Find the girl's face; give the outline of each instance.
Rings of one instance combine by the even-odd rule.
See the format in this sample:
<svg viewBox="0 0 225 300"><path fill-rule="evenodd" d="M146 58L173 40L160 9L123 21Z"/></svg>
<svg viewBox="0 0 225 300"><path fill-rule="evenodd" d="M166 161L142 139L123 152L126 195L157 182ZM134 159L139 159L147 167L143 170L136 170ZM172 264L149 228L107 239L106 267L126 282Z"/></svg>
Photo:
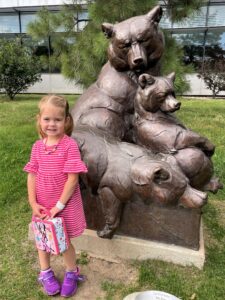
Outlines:
<svg viewBox="0 0 225 300"><path fill-rule="evenodd" d="M64 109L53 105L51 104L46 104L42 109L39 119L41 129L46 136L49 137L55 138L59 138L64 135L65 131L65 127L66 121Z"/></svg>

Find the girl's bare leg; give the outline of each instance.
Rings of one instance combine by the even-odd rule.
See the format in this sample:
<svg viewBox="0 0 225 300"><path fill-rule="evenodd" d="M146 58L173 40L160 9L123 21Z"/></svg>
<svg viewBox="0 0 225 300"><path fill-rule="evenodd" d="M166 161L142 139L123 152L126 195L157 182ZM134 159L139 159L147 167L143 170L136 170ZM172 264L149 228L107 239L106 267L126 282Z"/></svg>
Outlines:
<svg viewBox="0 0 225 300"><path fill-rule="evenodd" d="M79 270L76 265L76 255L75 250L73 246L70 241L69 247L63 254L65 266L66 266L66 271L63 282L61 288L61 296L64 297L70 297L72 296L76 293L77 289L77 283L78 281L82 281L82 276L79 275Z"/></svg>
<svg viewBox="0 0 225 300"><path fill-rule="evenodd" d="M69 247L63 254L64 262L66 267L66 271L73 271L77 270L76 261L76 254L75 249L71 243L70 241Z"/></svg>
<svg viewBox="0 0 225 300"><path fill-rule="evenodd" d="M46 270L50 268L50 254L45 251L38 249L38 253L39 259L40 267L42 271Z"/></svg>

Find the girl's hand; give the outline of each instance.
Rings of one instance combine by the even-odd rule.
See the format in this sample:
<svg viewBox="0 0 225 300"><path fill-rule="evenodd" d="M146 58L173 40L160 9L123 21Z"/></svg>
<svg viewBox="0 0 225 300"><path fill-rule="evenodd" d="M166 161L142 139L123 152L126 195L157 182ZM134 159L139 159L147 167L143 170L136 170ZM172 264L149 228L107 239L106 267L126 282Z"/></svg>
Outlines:
<svg viewBox="0 0 225 300"><path fill-rule="evenodd" d="M33 204L32 207L33 215L37 217L42 218L42 219L46 217L46 212L45 214L46 209L42 206L37 203Z"/></svg>
<svg viewBox="0 0 225 300"><path fill-rule="evenodd" d="M48 218L52 218L58 214L61 210L59 209L55 206L50 210L50 217Z"/></svg>

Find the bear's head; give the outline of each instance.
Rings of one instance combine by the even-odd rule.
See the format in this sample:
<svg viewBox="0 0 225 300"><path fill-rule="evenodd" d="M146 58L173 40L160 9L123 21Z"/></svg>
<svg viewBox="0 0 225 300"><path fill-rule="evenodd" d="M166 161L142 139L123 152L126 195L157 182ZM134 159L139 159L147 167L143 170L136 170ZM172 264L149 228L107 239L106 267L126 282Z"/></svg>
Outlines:
<svg viewBox="0 0 225 300"><path fill-rule="evenodd" d="M207 201L207 195L205 192L199 191L193 188L189 185L189 181L180 169L176 162L176 158L172 156L168 156L163 160L151 160L149 157L143 156L136 159L131 168L131 178L133 185L134 190L147 204L152 202L165 205L176 205L193 208L198 208L203 206Z"/></svg>
<svg viewBox="0 0 225 300"><path fill-rule="evenodd" d="M143 156L136 159L136 160L131 167L131 177L133 184L134 191L138 193L144 201L154 202L164 204L176 204L185 191L188 183L187 178L180 172L179 168L176 168L176 165L172 167L165 161L152 159L146 156Z"/></svg>
<svg viewBox="0 0 225 300"><path fill-rule="evenodd" d="M144 110L155 113L159 110L166 113L169 112L173 112L180 109L181 103L177 101L175 97L174 86L175 76L174 72L164 77L155 77L151 75L147 74L143 74L139 76L138 82L139 86L137 92L137 100Z"/></svg>
<svg viewBox="0 0 225 300"><path fill-rule="evenodd" d="M131 70L138 74L140 74L147 70L153 70L152 74L157 74L158 70L154 72L157 68L158 62L163 54L164 46L164 41L163 34L158 29L158 24L162 15L162 8L159 6L155 6L148 14L134 17L131 18L116 24L104 23L102 25L102 29L108 39L109 37L111 40L108 50L108 54L109 60L114 68L119 71L127 71Z"/></svg>

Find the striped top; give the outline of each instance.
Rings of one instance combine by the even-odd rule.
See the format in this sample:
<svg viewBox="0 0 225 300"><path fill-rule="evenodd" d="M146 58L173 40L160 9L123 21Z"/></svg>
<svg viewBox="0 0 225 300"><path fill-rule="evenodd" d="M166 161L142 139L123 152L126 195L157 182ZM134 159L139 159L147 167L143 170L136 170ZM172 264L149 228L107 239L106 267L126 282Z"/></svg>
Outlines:
<svg viewBox="0 0 225 300"><path fill-rule="evenodd" d="M68 177L68 173L86 173L87 169L80 156L80 152L76 143L71 137L64 135L64 136L57 145L57 149L51 152L51 148L56 146L49 146L46 152L46 146L42 140L38 140L33 144L30 160L24 168L24 171L36 174L36 201L47 209L49 210L54 207L56 203L59 199L63 191L65 183ZM70 238L80 235L86 227L86 223L84 213L79 185L77 185L73 194L67 203L65 208L56 216L63 217L65 222L68 234Z"/></svg>

